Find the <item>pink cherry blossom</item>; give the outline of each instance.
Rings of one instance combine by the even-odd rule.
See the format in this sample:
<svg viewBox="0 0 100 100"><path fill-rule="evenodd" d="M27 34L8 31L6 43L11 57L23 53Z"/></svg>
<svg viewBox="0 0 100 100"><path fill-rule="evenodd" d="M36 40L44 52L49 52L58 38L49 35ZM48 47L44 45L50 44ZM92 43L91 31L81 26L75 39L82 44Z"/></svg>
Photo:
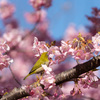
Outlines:
<svg viewBox="0 0 100 100"><path fill-rule="evenodd" d="M0 55L0 70L2 70L4 68L8 67L10 64L11 63L14 61L12 60L11 59L9 56L5 55Z"/></svg>
<svg viewBox="0 0 100 100"><path fill-rule="evenodd" d="M35 87L30 86L26 86L26 88L25 88L27 92L31 95L33 99L37 99L37 100L41 98L42 100L42 95L44 91L41 86Z"/></svg>
<svg viewBox="0 0 100 100"><path fill-rule="evenodd" d="M78 33L82 33L83 36L87 36L87 33L89 35L91 34L87 32L84 26L82 26L77 29L75 24L73 23L69 24L70 25L66 28L65 32L64 37L63 36L64 41L68 41L73 39L77 37L78 35Z"/></svg>
<svg viewBox="0 0 100 100"><path fill-rule="evenodd" d="M0 45L0 70L2 70L4 68L8 67L10 64L11 63L14 61L12 60L11 59L8 55L4 55L4 53L8 51L9 50L10 50L9 46L5 43L7 42L1 42Z"/></svg>
<svg viewBox="0 0 100 100"><path fill-rule="evenodd" d="M45 86L44 89L48 89L53 87L55 85L54 81L55 82L54 76L49 74L48 75L44 75L41 81L39 82Z"/></svg>
<svg viewBox="0 0 100 100"><path fill-rule="evenodd" d="M93 58L93 54L89 53L91 52L84 53L84 51L82 50L76 50L74 53L74 57L73 55L74 59L78 60L82 59L80 60L89 60L92 56Z"/></svg>
<svg viewBox="0 0 100 100"><path fill-rule="evenodd" d="M62 40L61 42L61 46L60 49L63 55L66 57L68 54L73 55L74 49L71 48L71 44L67 44L66 42Z"/></svg>
<svg viewBox="0 0 100 100"><path fill-rule="evenodd" d="M74 57L73 55L74 59L79 60L79 59L84 60L85 59L85 55L83 51L84 50L76 50L74 53Z"/></svg>
<svg viewBox="0 0 100 100"><path fill-rule="evenodd" d="M30 0L30 4L36 9L39 9L43 6L47 8L50 6L51 6L51 4L52 0Z"/></svg>
<svg viewBox="0 0 100 100"><path fill-rule="evenodd" d="M96 35L92 37L93 47L94 45L95 52L97 55L100 51L100 34L98 32Z"/></svg>
<svg viewBox="0 0 100 100"><path fill-rule="evenodd" d="M0 3L0 16L2 19L6 19L12 16L12 15L15 11L15 9L14 5L7 2L7 0L1 0Z"/></svg>
<svg viewBox="0 0 100 100"><path fill-rule="evenodd" d="M47 65L42 65L43 69L44 69L46 74L51 74L52 72L52 68L45 66Z"/></svg>
<svg viewBox="0 0 100 100"><path fill-rule="evenodd" d="M34 37L33 49L34 53L33 55L37 57L39 57L43 52L47 52L48 51L48 47L46 46L46 42L40 41L42 42L38 41L38 38L36 37Z"/></svg>
<svg viewBox="0 0 100 100"><path fill-rule="evenodd" d="M55 87L55 77L54 73L53 73L51 68L46 66L47 65L42 65L42 67L43 67L45 71L41 81L39 82L45 86L44 89L48 89L53 87L54 85Z"/></svg>
<svg viewBox="0 0 100 100"><path fill-rule="evenodd" d="M98 32L96 35L92 37L92 42L95 44L100 44L100 34Z"/></svg>
<svg viewBox="0 0 100 100"><path fill-rule="evenodd" d="M3 37L5 41L6 40L10 47L15 45L19 43L21 41L24 31L20 29L14 29L10 31L5 33L4 33ZM13 42L12 43L12 41L13 41Z"/></svg>
<svg viewBox="0 0 100 100"><path fill-rule="evenodd" d="M100 79L98 79L96 75L91 71L90 72L89 71L85 77L80 79L79 84L80 84L84 87L82 88L87 88L92 87L93 88L97 88L100 83Z"/></svg>
<svg viewBox="0 0 100 100"><path fill-rule="evenodd" d="M48 33L47 28L48 30L48 21L46 20L42 22L37 25L38 32L44 34L44 33ZM48 36L49 36L49 35L48 34Z"/></svg>
<svg viewBox="0 0 100 100"><path fill-rule="evenodd" d="M98 88L98 86L99 84L100 86L100 82L98 85L98 82L99 81L93 81L90 85L90 87L94 88Z"/></svg>
<svg viewBox="0 0 100 100"><path fill-rule="evenodd" d="M88 52L86 53L85 54L85 60L88 60L94 56L92 53Z"/></svg>
<svg viewBox="0 0 100 100"><path fill-rule="evenodd" d="M41 98L41 96L43 92L43 91L42 87L35 87L37 88L33 88L30 92L30 96L31 95L36 98Z"/></svg>
<svg viewBox="0 0 100 100"><path fill-rule="evenodd" d="M56 100L54 99L59 100L59 96L63 94L63 93L60 87L58 86L54 86L54 87L46 90L47 93L49 93L48 98L51 100ZM52 98L51 99L51 97L52 97Z"/></svg>
<svg viewBox="0 0 100 100"><path fill-rule="evenodd" d="M37 11L33 13L28 13L30 12L25 13L25 17L27 21L28 22L32 24L39 22L44 22L42 21L46 20L46 11L44 10L41 10Z"/></svg>
<svg viewBox="0 0 100 100"><path fill-rule="evenodd" d="M0 54L10 50L10 48L6 42L7 41L1 41L0 44Z"/></svg>
<svg viewBox="0 0 100 100"><path fill-rule="evenodd" d="M51 46L49 49L48 53L49 57L50 58L54 59L56 63L58 63L62 61L63 59L64 61L64 59L59 47L55 46Z"/></svg>
<svg viewBox="0 0 100 100"><path fill-rule="evenodd" d="M76 84L75 83L74 87L70 92L71 95L73 96L78 95L76 96L81 96L82 94L80 87Z"/></svg>

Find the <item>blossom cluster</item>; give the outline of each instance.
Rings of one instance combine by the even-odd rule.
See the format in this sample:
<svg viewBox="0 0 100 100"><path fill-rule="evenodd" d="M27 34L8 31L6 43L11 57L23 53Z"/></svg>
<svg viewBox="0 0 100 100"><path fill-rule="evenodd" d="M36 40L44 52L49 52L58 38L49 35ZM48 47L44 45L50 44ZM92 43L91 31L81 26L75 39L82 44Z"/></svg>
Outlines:
<svg viewBox="0 0 100 100"><path fill-rule="evenodd" d="M32 100L33 99L38 99L36 100L40 99L47 100L52 100L56 99L57 100L61 100L66 99L67 100L68 96L65 94L63 94L63 92L59 86L56 86L55 81L55 75L50 67L45 66L47 65L42 65L42 67L43 67L45 71L41 80L40 79L40 84L41 84L45 87L43 89L40 85L38 86L35 87L35 85L33 86L34 85L26 86L21 87L24 89L30 94ZM30 98L29 96L28 98Z"/></svg>
<svg viewBox="0 0 100 100"><path fill-rule="evenodd" d="M51 66L53 64L59 63L65 60L68 56L69 55L77 61L78 60L88 60L94 56L96 56L93 54L97 54L96 55L100 52L99 47L100 49L100 33L98 33L94 36L92 38L88 36L89 37L81 37L83 36L79 33L78 37L73 39L72 41L66 41L68 42L62 41L61 42L61 46L54 46L56 45L47 46L50 44L47 44L47 43L43 41L39 41L36 37L34 37L34 41L33 46L34 56L37 57L42 56L40 55L44 52L48 52L48 58L51 59L50 62ZM80 80L77 80L77 84L76 82L75 85L72 91L70 92L72 96L78 95L82 96L82 89L79 87L87 88L91 88L89 87L96 88L97 88L100 83L100 79L92 72L94 71L91 71L86 74L81 76L83 77L78 79ZM50 79L49 83L53 83L52 78L55 76L51 76L53 74L50 74L50 76L49 78L49 73L48 75L44 75L43 78L40 83L44 85L45 86L44 89L47 89L50 84L48 84L48 80ZM47 70L44 71L46 72L48 71L45 66L47 65L43 65L42 67ZM53 84L52 87L54 87Z"/></svg>
<svg viewBox="0 0 100 100"><path fill-rule="evenodd" d="M5 51L6 52L11 49L9 47L6 43L7 42L0 42L0 70L2 70L4 68L8 67L13 60L11 60L11 58L7 55L5 55Z"/></svg>
<svg viewBox="0 0 100 100"><path fill-rule="evenodd" d="M51 4L52 0L30 0L30 4L37 10L41 8L43 6L47 8L50 6L51 6Z"/></svg>
<svg viewBox="0 0 100 100"><path fill-rule="evenodd" d="M75 38L71 41L67 41L67 42L62 40L61 42L61 46L54 46L48 47L47 43L42 41L38 41L37 37L34 37L34 41L33 46L34 56L40 57L39 56L44 52L48 52L48 54L49 58L56 59L54 60L58 63L64 60L68 57L68 55L72 56L75 60L88 60L94 56L94 54L92 53L98 54L99 50L100 51L99 47L100 49L100 35L98 32L96 35L91 38L92 37L88 37L90 36L84 38L80 33L78 36L78 38Z"/></svg>
<svg viewBox="0 0 100 100"><path fill-rule="evenodd" d="M88 88L92 87L93 88L97 88L100 83L100 81L99 77L96 76L93 72L94 71L89 71L85 76L85 77L80 79L79 81L79 85L80 83L83 88Z"/></svg>
<svg viewBox="0 0 100 100"><path fill-rule="evenodd" d="M49 68L45 65L42 65L43 69L44 67L45 72L43 76L41 82L40 80L40 84L43 84L44 85L44 89L48 89L53 87L54 85L55 87L55 77L54 73L53 73L51 68Z"/></svg>
<svg viewBox="0 0 100 100"><path fill-rule="evenodd" d="M74 88L70 91L71 95L76 96L74 95L79 95L77 96L81 95L80 96L85 94L82 93L83 89L89 88L87 89L94 88L98 88L98 87L100 84L100 78L96 76L93 72L94 71L89 71L89 72L82 75L82 78L79 78L75 83Z"/></svg>
<svg viewBox="0 0 100 100"><path fill-rule="evenodd" d="M42 21L46 20L46 11L44 10L40 10L35 12L29 13L30 12L25 13L25 17L27 21L28 22L32 24L39 22L44 22Z"/></svg>
<svg viewBox="0 0 100 100"><path fill-rule="evenodd" d="M14 5L7 2L7 0L1 0L0 3L0 16L2 19L6 19L12 16L15 11L15 9Z"/></svg>

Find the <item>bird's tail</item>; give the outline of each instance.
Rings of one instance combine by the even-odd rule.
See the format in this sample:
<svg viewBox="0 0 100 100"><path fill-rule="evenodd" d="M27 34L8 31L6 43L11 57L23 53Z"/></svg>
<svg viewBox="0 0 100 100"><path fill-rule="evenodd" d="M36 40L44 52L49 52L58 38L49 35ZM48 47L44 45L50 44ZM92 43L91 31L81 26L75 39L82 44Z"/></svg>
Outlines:
<svg viewBox="0 0 100 100"><path fill-rule="evenodd" d="M31 75L29 74L22 80L24 80L29 76Z"/></svg>

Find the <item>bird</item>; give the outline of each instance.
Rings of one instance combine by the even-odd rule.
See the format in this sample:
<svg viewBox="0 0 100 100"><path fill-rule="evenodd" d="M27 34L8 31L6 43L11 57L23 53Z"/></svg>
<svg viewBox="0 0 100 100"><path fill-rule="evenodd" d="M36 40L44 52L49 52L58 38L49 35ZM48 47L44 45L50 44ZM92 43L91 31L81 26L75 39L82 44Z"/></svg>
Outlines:
<svg viewBox="0 0 100 100"><path fill-rule="evenodd" d="M42 64L45 65L49 66L47 65L49 65L48 52L43 52L38 60L34 65L29 73L24 79L24 80L29 76L33 74L38 74L43 72L44 70L42 66Z"/></svg>

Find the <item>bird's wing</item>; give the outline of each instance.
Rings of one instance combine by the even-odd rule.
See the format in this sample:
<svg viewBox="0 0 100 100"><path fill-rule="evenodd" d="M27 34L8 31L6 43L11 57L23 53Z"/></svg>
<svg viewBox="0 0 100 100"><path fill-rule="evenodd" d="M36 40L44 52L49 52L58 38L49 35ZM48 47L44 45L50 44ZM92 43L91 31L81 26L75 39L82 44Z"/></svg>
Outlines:
<svg viewBox="0 0 100 100"><path fill-rule="evenodd" d="M40 67L41 67L41 64L43 64L43 60L39 59L35 64L29 73L29 74L34 72L34 71Z"/></svg>

